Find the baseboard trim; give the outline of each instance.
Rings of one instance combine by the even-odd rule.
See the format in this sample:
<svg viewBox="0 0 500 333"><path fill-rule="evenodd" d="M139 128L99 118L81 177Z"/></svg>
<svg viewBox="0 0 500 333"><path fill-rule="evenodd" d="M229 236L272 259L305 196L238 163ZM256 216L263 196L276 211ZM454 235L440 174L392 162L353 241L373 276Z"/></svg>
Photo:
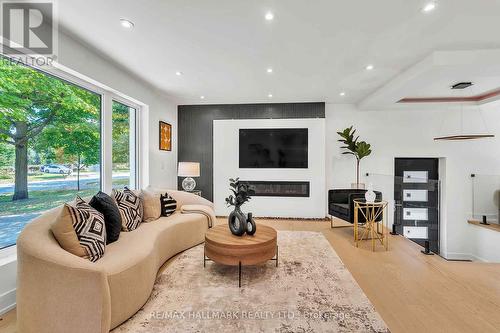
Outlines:
<svg viewBox="0 0 500 333"><path fill-rule="evenodd" d="M16 289L12 289L12 290L6 292L0 295L0 315L4 314L9 311L16 307Z"/></svg>
<svg viewBox="0 0 500 333"><path fill-rule="evenodd" d="M469 261L482 262L486 263L489 262L485 259L471 254L465 253L460 253L448 252L444 258L448 260L452 260Z"/></svg>

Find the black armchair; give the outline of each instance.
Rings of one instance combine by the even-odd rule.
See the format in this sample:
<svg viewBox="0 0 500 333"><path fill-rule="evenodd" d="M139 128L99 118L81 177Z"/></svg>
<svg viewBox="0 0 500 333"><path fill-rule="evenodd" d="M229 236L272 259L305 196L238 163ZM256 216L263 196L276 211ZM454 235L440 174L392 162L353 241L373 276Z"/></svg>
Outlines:
<svg viewBox="0 0 500 333"><path fill-rule="evenodd" d="M364 195L367 190L361 189L335 189L333 190L329 190L328 195L328 211L331 216L336 217L352 224L354 223L354 204L353 200L358 199L364 199ZM358 223L365 223L366 220L363 214L358 214ZM376 201L382 200L382 193L378 191L374 191L376 195ZM377 223L383 219L381 215L377 220Z"/></svg>

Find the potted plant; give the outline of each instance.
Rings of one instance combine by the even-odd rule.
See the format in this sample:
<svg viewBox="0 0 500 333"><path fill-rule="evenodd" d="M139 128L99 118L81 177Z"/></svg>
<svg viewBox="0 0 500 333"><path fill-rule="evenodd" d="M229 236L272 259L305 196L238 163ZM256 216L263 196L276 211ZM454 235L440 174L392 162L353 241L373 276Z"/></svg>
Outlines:
<svg viewBox="0 0 500 333"><path fill-rule="evenodd" d="M251 214L246 218L244 213L240 210L242 205L250 200L254 191L249 188L249 184L239 181L239 178L234 179L230 178L230 191L233 193L228 197L225 200L228 206L234 206L234 210L230 214L228 218L228 222L230 230L234 235L241 236L246 232L250 235L254 234L256 230L255 223Z"/></svg>
<svg viewBox="0 0 500 333"><path fill-rule="evenodd" d="M359 136L355 137L356 130L352 126L345 129L341 132L336 133L342 138L337 140L345 145L340 148L347 150L342 153L347 154L353 155L356 159L356 188L360 188L360 161L371 154L371 145L364 141L358 141Z"/></svg>

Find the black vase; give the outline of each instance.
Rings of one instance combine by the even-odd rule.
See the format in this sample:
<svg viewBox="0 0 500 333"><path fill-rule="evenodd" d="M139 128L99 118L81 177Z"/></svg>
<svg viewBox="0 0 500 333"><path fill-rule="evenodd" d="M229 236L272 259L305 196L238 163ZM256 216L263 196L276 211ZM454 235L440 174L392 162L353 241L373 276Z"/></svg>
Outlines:
<svg viewBox="0 0 500 333"><path fill-rule="evenodd" d="M256 230L256 224L253 218L252 213L248 213L248 216L246 222L246 232L248 235L252 235L255 234Z"/></svg>
<svg viewBox="0 0 500 333"><path fill-rule="evenodd" d="M241 211L239 206L236 206L234 210L229 214L228 220L229 228L232 234L237 236L241 236L245 233L246 229L246 220L245 216Z"/></svg>

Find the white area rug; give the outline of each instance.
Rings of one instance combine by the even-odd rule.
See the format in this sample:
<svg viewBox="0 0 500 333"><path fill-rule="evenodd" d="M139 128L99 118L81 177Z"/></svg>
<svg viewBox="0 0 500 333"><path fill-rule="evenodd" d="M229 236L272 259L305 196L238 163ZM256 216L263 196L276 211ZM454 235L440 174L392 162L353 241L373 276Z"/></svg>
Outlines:
<svg viewBox="0 0 500 333"><path fill-rule="evenodd" d="M203 266L203 244L186 251L177 257L158 278L151 297L144 307L133 317L112 332L125 332L129 333L148 332L291 332L389 332L385 324L365 295L323 235L317 232L304 232L280 231L278 235L279 257L279 266L275 268L275 262L271 261L260 266L242 268L242 287L238 289L238 268L225 266L208 261L205 270Z"/></svg>

